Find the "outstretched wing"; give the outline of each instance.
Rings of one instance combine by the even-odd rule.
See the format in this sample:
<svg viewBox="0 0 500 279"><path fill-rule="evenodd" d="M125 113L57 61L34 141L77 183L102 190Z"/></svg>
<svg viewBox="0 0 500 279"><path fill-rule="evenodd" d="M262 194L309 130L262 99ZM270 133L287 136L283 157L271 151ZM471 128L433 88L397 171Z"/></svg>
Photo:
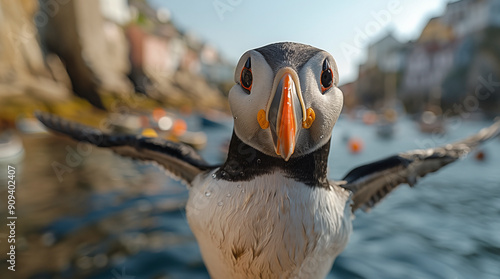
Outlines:
<svg viewBox="0 0 500 279"><path fill-rule="evenodd" d="M353 192L352 201L353 199L352 210L354 211L359 208L367 211L378 203L389 193L400 185L405 183L414 186L418 179L425 176L426 174L434 172L464 156L480 144L487 140L496 136L500 133L500 121L498 121L491 126L483 129L475 135L460 141L440 147L428 149L416 150L403 153L353 169L342 179L347 183L341 186Z"/></svg>
<svg viewBox="0 0 500 279"><path fill-rule="evenodd" d="M123 156L130 157L134 159L156 163L165 169L172 177L190 185L195 176L204 171L218 167L212 166L205 162L194 149L187 145L169 141L159 138L150 138L134 135L111 135L94 128L66 120L57 116L46 113L36 112L35 115L43 124L52 130L66 135L78 141L86 142L101 147L111 148L115 152Z"/></svg>

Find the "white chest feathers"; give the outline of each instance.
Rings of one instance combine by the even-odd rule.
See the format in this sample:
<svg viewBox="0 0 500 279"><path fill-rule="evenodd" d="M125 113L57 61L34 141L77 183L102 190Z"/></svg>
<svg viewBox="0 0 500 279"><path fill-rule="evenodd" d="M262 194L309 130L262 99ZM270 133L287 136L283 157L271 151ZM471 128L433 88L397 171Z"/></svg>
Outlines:
<svg viewBox="0 0 500 279"><path fill-rule="evenodd" d="M324 278L330 269L336 256L344 249L352 229L348 192L337 188L327 189L310 187L285 177L279 173L256 177L253 181L231 182L215 179L210 175L198 177L193 184L186 209L188 222L198 241L204 261L212 278Z"/></svg>

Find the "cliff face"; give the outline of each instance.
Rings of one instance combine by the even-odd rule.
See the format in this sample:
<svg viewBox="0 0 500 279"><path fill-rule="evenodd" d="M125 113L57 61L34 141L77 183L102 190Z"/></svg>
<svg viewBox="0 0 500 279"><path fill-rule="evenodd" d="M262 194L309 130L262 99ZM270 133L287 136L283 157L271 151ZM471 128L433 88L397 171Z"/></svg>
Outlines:
<svg viewBox="0 0 500 279"><path fill-rule="evenodd" d="M123 27L107 19L101 14L101 0L22 0L18 1L0 0L0 105L0 118L14 119L24 104L28 103L32 108L54 104L61 104L73 98L73 93L91 103L94 107L105 109L105 104L116 99L128 98L137 92L144 94L165 105L188 107L197 109L214 108L224 109L226 101L218 89L216 82L207 82L200 70L202 63L201 54L204 49L201 45L191 46L184 35L180 33L172 23L159 22L153 9L146 5L150 19L145 19L148 23L143 26L133 21ZM129 7L124 3L125 13Z"/></svg>
<svg viewBox="0 0 500 279"><path fill-rule="evenodd" d="M70 98L72 91L97 107L104 108L99 95L103 92L110 92L125 95L133 92L133 88L127 77L129 69L127 42L122 31L117 25L105 21L100 13L98 0L44 1L23 0L19 1L0 0L0 99L15 96L31 97L36 101L47 103L60 102Z"/></svg>
<svg viewBox="0 0 500 279"><path fill-rule="evenodd" d="M62 67L61 62L57 59L49 59L47 65L44 61L40 45L37 39L37 31L33 23L33 16L38 7L35 1L29 0L14 1L4 0L0 0L0 98L6 98L16 96L29 96L42 101L55 102L67 99L70 95L70 90L55 77ZM64 80L64 75L58 79Z"/></svg>
<svg viewBox="0 0 500 279"><path fill-rule="evenodd" d="M99 96L99 91L117 93L121 95L132 93L133 89L131 84L126 77L129 70L127 43L120 29L112 23L106 22L100 12L99 0L73 0L58 4L54 1L40 1L40 13L47 13L46 23L38 25L42 44L48 53L53 53L59 56L66 66L74 92L79 96L88 100L96 107L104 108Z"/></svg>

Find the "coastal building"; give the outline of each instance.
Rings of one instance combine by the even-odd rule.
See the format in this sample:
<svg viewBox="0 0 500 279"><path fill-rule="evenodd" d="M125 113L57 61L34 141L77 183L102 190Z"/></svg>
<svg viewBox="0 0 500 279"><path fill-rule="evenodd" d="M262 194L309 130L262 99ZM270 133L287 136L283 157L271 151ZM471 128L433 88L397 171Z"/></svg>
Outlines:
<svg viewBox="0 0 500 279"><path fill-rule="evenodd" d="M454 65L454 58L457 45L454 38L452 29L441 21L440 18L436 17L429 20L418 39L412 44L406 58L406 63L404 67L400 96L407 105L407 108L411 111L418 111L424 109L427 103L437 104L441 98L441 87L445 78Z"/></svg>
<svg viewBox="0 0 500 279"><path fill-rule="evenodd" d="M448 3L445 11L442 17L443 24L450 26L453 30L454 35L458 38L462 38L473 33L484 29L488 27L500 27L500 0L462 0Z"/></svg>
<svg viewBox="0 0 500 279"><path fill-rule="evenodd" d="M359 66L359 75L356 84L356 92L357 98L364 105L375 109L383 106L385 101L396 98L398 78L398 73L401 71L404 64L406 47L394 37L392 33L389 33L368 47L367 61Z"/></svg>
<svg viewBox="0 0 500 279"><path fill-rule="evenodd" d="M457 106L465 107L466 100L478 101L474 105L474 110L492 113L500 113L500 94L494 94L497 89L484 85L486 79L492 84L500 80L500 55L498 51L500 43L500 0L461 0L448 3L443 15L430 19L416 40L401 44L390 33L368 47L367 61L359 66L359 75L355 83L356 94L361 104L376 109L396 96L403 101L408 112L420 112L430 105L456 110ZM482 94L489 96L485 101L473 96L479 87L493 92Z"/></svg>

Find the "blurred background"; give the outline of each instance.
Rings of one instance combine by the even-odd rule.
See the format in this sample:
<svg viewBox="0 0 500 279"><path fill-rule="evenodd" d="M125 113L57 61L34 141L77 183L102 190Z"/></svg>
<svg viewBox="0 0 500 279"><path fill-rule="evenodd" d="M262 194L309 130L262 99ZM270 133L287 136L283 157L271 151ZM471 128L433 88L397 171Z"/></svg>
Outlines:
<svg viewBox="0 0 500 279"><path fill-rule="evenodd" d="M8 231L5 225L0 226L0 278L209 278L195 240L187 224L183 207L189 195L183 185L167 177L155 167L117 156L110 151L75 142L47 132L32 115L35 110L47 111L114 133L130 133L163 138L192 145L211 163L223 163L232 130L232 121L226 95L233 84L233 71L239 56L247 50L278 41L292 41L310 44L329 51L337 61L345 104L343 112L333 132L329 178L338 179L355 166L410 149L435 147L467 136L492 123L500 112L500 0L426 0L415 2L388 0L345 2L276 2L231 0L190 1L156 0L0 0L0 221L7 223L7 165L16 166L16 272L7 270ZM401 187L369 214L359 213L354 221L355 231L346 250L338 258L328 278L500 278L500 140L494 139L466 158L421 180L417 188Z"/></svg>

